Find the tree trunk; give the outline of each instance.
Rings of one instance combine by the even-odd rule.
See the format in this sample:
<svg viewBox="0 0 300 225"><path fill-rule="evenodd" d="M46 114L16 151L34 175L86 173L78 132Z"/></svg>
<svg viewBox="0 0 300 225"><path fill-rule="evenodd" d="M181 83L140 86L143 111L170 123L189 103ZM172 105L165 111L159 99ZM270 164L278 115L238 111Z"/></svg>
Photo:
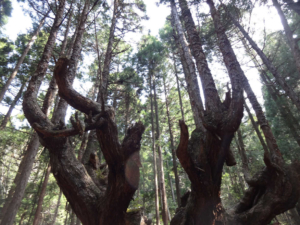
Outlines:
<svg viewBox="0 0 300 225"><path fill-rule="evenodd" d="M166 193L165 182L164 174L163 159L160 142L160 128L159 124L158 107L156 91L156 81L154 76L153 80L154 100L155 111L156 123L156 138L158 153L159 162L158 165L160 169L159 171L160 173L160 185L161 189L162 207L162 217L164 225L167 225L168 223L168 206Z"/></svg>
<svg viewBox="0 0 300 225"><path fill-rule="evenodd" d="M169 129L170 136L171 150L172 155L173 169L175 178L176 194L177 202L179 208L180 204L180 189L179 182L180 184L178 173L177 166L175 149L174 144L173 134L172 129L171 118L170 120L169 104L168 97L166 88L165 79L164 77L163 80L163 81L165 96L166 110L167 114ZM180 97L180 101L181 103L181 99ZM179 91L180 93L180 90Z"/></svg>
<svg viewBox="0 0 300 225"><path fill-rule="evenodd" d="M118 9L119 7L119 0L114 0L114 6L111 24L110 29L108 44L107 46L105 58L104 60L103 71L100 82L101 88L99 89L99 93L97 98L97 102L101 102L103 109L106 101L108 84L109 73L110 69L110 65L113 53L113 46L116 26L118 18L120 13Z"/></svg>
<svg viewBox="0 0 300 225"><path fill-rule="evenodd" d="M26 47L26 48L19 59L13 71L0 92L0 103L2 102L3 98L11 83L17 74L17 73L25 58L32 46L35 41L36 40L42 26L43 26L44 22L50 11L49 9L48 11L44 17L41 20L38 27L37 28Z"/></svg>
<svg viewBox="0 0 300 225"><path fill-rule="evenodd" d="M205 54L204 54L200 37L194 22L186 0L179 0L179 4L181 9L182 18L184 22L185 28L187 32L187 36L189 41L189 47L194 58L196 62L196 64L200 77L202 83L206 109L207 112L213 111L217 117L213 119L218 119L218 117L221 117L219 109L221 105L221 103L214 81L207 62Z"/></svg>
<svg viewBox="0 0 300 225"><path fill-rule="evenodd" d="M241 80L244 88L255 112L259 123L263 132L269 149L271 154L267 151L264 152L264 160L266 167L264 170L258 173L251 179L246 180L250 187L242 200L237 206L233 215L234 219L230 223L243 224L267 224L278 214L294 206L296 202L293 196L295 195L299 196L299 190L297 176L294 169L299 167L298 161L289 166L286 166L273 134L263 112L261 107L256 98L243 71L241 69L236 57L229 57L230 51L234 54L230 43L225 33L224 27L221 22L219 13L216 9L212 0L207 0L213 20L218 39L219 46L223 56L229 75L233 75L236 71ZM290 187L290 192L287 194L284 187L288 186ZM285 198L281 196L286 195Z"/></svg>
<svg viewBox="0 0 300 225"><path fill-rule="evenodd" d="M36 155L39 148L39 139L37 134L35 133L32 137L27 149L26 152L25 156L23 158L18 171L19 175L17 179L17 176L15 182L16 180L14 191L14 193L11 199L11 200L6 202L3 208L2 214L3 216L1 221L1 225L12 225L15 219L15 217L20 206L21 202L22 199L24 195L27 182L29 178L34 161Z"/></svg>
<svg viewBox="0 0 300 225"><path fill-rule="evenodd" d="M59 194L59 195L55 210L54 215L52 220L51 225L54 225L56 220L60 204L60 200L61 200L62 193L61 188Z"/></svg>
<svg viewBox="0 0 300 225"><path fill-rule="evenodd" d="M293 37L293 32L290 27L286 18L282 10L280 5L277 0L272 0L273 4L277 11L281 20L285 33L287 38L288 44L294 57L294 58L299 75L300 73L300 50L298 45L298 41Z"/></svg>
<svg viewBox="0 0 300 225"><path fill-rule="evenodd" d="M253 127L256 132L257 136L258 137L263 148L264 152L267 152L268 150L267 146L261 134L257 124L253 117L253 116L245 100L244 105L244 106L246 110L251 121L251 123Z"/></svg>
<svg viewBox="0 0 300 225"><path fill-rule="evenodd" d="M48 165L45 176L42 186L41 191L40 193L38 202L33 223L33 225L38 225L39 223L41 213L42 209L43 202L46 192L46 190L50 173L51 171L51 167L52 166Z"/></svg>
<svg viewBox="0 0 300 225"><path fill-rule="evenodd" d="M156 219L156 225L159 225L160 223L159 203L159 195L158 178L156 152L155 130L154 125L154 115L153 104L152 85L152 77L149 71L150 93L151 111L151 122L152 132L151 130L152 136L152 142L153 160L153 167L154 175L155 193L155 201Z"/></svg>
<svg viewBox="0 0 300 225"><path fill-rule="evenodd" d="M172 0L171 3L172 23L174 28L176 28L177 36L175 31L173 31L175 40L178 44L178 49L180 54L181 60L183 66L185 78L187 85L187 89L189 96L193 113L194 120L195 122L196 128L203 129L203 125L201 119L204 113L198 82L196 74L195 67L189 47L187 42L185 38L184 32L178 16L176 7L174 1Z"/></svg>
<svg viewBox="0 0 300 225"><path fill-rule="evenodd" d="M14 108L18 102L22 95L22 94L27 82L25 81L24 81L13 101L10 105L9 109L2 122L1 123L0 130L2 130L6 127L7 123L9 120L12 112Z"/></svg>
<svg viewBox="0 0 300 225"><path fill-rule="evenodd" d="M176 64L176 61L174 56L174 52L172 50L172 56L174 68L175 78L176 76L177 89L179 98L180 108L181 112L182 120L185 121L184 116L184 112L183 107L181 94L180 87L179 83L178 72ZM175 33L174 31L173 33ZM187 70L186 68L185 70Z"/></svg>
<svg viewBox="0 0 300 225"><path fill-rule="evenodd" d="M239 154L242 160L242 166L243 172L245 179L245 180L250 178L250 172L248 163L248 159L247 157L245 148L241 131L240 132L240 128L237 132L238 136L238 146Z"/></svg>

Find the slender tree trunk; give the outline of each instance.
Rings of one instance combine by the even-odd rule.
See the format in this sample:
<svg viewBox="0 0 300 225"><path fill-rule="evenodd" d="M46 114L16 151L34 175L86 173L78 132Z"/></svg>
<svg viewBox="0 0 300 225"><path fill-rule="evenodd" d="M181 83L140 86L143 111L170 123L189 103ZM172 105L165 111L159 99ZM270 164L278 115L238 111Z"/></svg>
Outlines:
<svg viewBox="0 0 300 225"><path fill-rule="evenodd" d="M251 174L250 173L248 162L248 158L247 157L245 148L243 140L241 130L240 132L240 128L237 132L238 140L238 145L239 155L241 156L242 162L242 166L244 177L247 179L249 179Z"/></svg>
<svg viewBox="0 0 300 225"><path fill-rule="evenodd" d="M50 173L51 172L51 168L50 164L49 164L46 171L45 177L43 183L42 188L40 193L38 202L33 223L33 225L38 225L40 220L40 217L42 209L43 202L46 192L46 190Z"/></svg>
<svg viewBox="0 0 300 225"><path fill-rule="evenodd" d="M150 72L149 73L150 91L151 112L151 116L152 138L152 142L153 160L153 167L154 175L155 193L155 201L156 219L156 225L159 225L160 223L159 203L159 196L158 177L157 167L156 150L155 137L154 118L153 102L152 87L152 78Z"/></svg>
<svg viewBox="0 0 300 225"><path fill-rule="evenodd" d="M29 217L28 218L28 223L30 224L32 223L32 219L34 215L35 207L37 203L38 199L38 195L40 192L42 186L43 180L45 176L46 172L46 170L44 170L44 172L40 178L39 180L40 180L37 190L37 191L33 198L31 202L32 202L32 205ZM36 174L37 174L35 179L34 179L33 183L36 183L37 182L38 174L39 176L39 171L41 166L39 166L38 171Z"/></svg>
<svg viewBox="0 0 300 225"><path fill-rule="evenodd" d="M174 68L175 78L176 76L177 89L179 98L180 108L181 112L182 120L185 121L184 116L184 112L183 107L181 94L180 87L179 83L178 72L176 64L176 61L173 50L172 52L172 55ZM179 47L180 49L180 46Z"/></svg>
<svg viewBox="0 0 300 225"><path fill-rule="evenodd" d="M119 0L114 0L114 6L110 30L109 38L104 61L102 77L100 84L101 85L97 99L97 102L100 102L102 105L102 109L103 111L107 96L108 81L109 77L110 65L112 58L113 51L114 35L118 18L119 14L120 13L118 9L119 7Z"/></svg>
<svg viewBox="0 0 300 225"><path fill-rule="evenodd" d="M254 119L249 107L248 106L246 102L244 102L244 106L247 112L250 119L252 125L262 146L264 150L264 152L267 152L268 150L268 148L261 134L257 124L255 120Z"/></svg>
<svg viewBox="0 0 300 225"><path fill-rule="evenodd" d="M175 177L176 195L177 202L178 208L180 205L180 187L179 182L180 184L178 173L177 164L176 160L177 160L175 151L173 135L169 109L169 103L168 98L165 81L165 78L163 78L163 82L165 95L166 110L167 114L169 129L171 146L172 158L174 175ZM180 90L179 91L180 93ZM181 101L181 98L180 99Z"/></svg>
<svg viewBox="0 0 300 225"><path fill-rule="evenodd" d="M290 27L286 18L282 10L280 5L277 0L272 0L273 4L277 11L281 20L285 33L287 38L288 44L294 57L294 58L299 75L300 73L300 50L298 45L298 41L293 36L293 32Z"/></svg>
<svg viewBox="0 0 300 225"><path fill-rule="evenodd" d="M242 26L231 16L232 20L236 27L240 30L243 35L248 41L251 46L256 52L260 57L263 62L268 69L273 75L277 84L284 90L286 94L291 100L294 105L300 110L300 102L299 98L292 88L285 82L283 76L277 72L276 68L275 67L263 52L252 39ZM246 46L246 43L244 43L244 46ZM299 55L299 61L300 59L300 53Z"/></svg>
<svg viewBox="0 0 300 225"><path fill-rule="evenodd" d="M153 78L153 82L154 98L155 111L156 123L156 137L158 153L159 162L158 165L160 168L160 180L162 203L162 216L164 224L165 225L169 224L168 223L168 206L166 193L165 182L164 174L163 159L160 142L160 128L159 124L158 107L156 91L156 83L155 78Z"/></svg>
<svg viewBox="0 0 300 225"><path fill-rule="evenodd" d="M51 225L54 225L56 220L60 204L60 202L62 194L62 190L60 189L58 200L56 206L55 211L52 222L51 221Z"/></svg>
<svg viewBox="0 0 300 225"><path fill-rule="evenodd" d="M172 199L174 203L177 203L177 200L176 202L174 191L172 179L169 172L168 172L168 176L170 188L171 189ZM170 169L169 164L167 159L166 161L166 165L167 171L170 171ZM165 153L165 157L167 157L166 151Z"/></svg>
<svg viewBox="0 0 300 225"><path fill-rule="evenodd" d="M193 113L195 124L197 128L203 129L202 118L204 113L202 99L201 101L200 91L197 78L195 67L189 47L187 41L186 41L184 32L178 16L176 7L173 0L171 2L172 22L174 27L176 28L177 36L175 31L174 34L175 41L179 44L179 51L183 68L185 72L185 78L187 85L187 89L189 96Z"/></svg>
<svg viewBox="0 0 300 225"><path fill-rule="evenodd" d="M6 202L3 208L3 217L1 221L1 225L12 225L14 221L16 215L21 203L22 198L23 198L28 179L29 178L34 161L36 155L40 145L38 135L35 133L32 137L30 142L26 151L26 155L24 156L20 165L19 172L20 173L17 179L16 180L16 185L14 189L14 193L11 199L11 200Z"/></svg>
<svg viewBox="0 0 300 225"><path fill-rule="evenodd" d="M0 130L2 130L6 127L7 123L9 120L12 112L14 108L18 102L22 95L22 94L27 82L25 81L24 81L13 101L10 105L9 109L0 125Z"/></svg>
<svg viewBox="0 0 300 225"><path fill-rule="evenodd" d="M28 44L27 44L26 48L19 59L13 71L0 92L0 103L2 102L3 98L11 83L17 74L19 69L23 62L25 58L32 46L35 41L36 40L41 28L43 25L48 14L49 14L50 10L48 10L48 11L44 17L41 20L38 27L37 28Z"/></svg>

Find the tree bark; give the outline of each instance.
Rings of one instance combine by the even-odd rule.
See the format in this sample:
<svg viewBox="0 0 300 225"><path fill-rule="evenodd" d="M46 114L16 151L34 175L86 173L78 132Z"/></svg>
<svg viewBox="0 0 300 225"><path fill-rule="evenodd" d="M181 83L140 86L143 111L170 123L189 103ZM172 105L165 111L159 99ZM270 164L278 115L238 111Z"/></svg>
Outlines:
<svg viewBox="0 0 300 225"><path fill-rule="evenodd" d="M293 37L293 32L290 27L286 18L282 10L280 5L277 0L272 0L273 4L277 11L282 23L287 39L288 43L289 46L293 55L298 72L300 75L300 50L298 45L298 41Z"/></svg>
<svg viewBox="0 0 300 225"><path fill-rule="evenodd" d="M167 114L168 122L170 137L171 150L172 156L173 168L175 179L176 194L176 198L178 206L179 207L181 203L180 202L180 187L179 182L180 184L178 173L177 166L175 149L174 144L173 134L172 129L171 118L170 120L169 104L168 97L166 88L165 79L164 77L163 80L164 90L165 96L166 110ZM181 98L180 99L181 101Z"/></svg>
<svg viewBox="0 0 300 225"><path fill-rule="evenodd" d="M182 120L185 121L184 116L184 112L183 107L181 94L180 87L179 83L178 72L176 64L176 61L174 56L174 52L172 50L172 56L174 68L174 73L176 78L177 88L179 98L180 108L181 112ZM175 37L175 34L174 35Z"/></svg>
<svg viewBox="0 0 300 225"><path fill-rule="evenodd" d="M159 195L158 178L156 152L155 130L154 119L153 100L152 89L152 76L149 71L150 93L151 111L151 126L152 132L151 130L152 136L152 142L153 160L153 169L154 175L155 193L155 202L156 220L156 225L159 225L160 223L159 203Z"/></svg>
<svg viewBox="0 0 300 225"><path fill-rule="evenodd" d="M103 109L106 101L107 95L108 82L110 67L113 51L114 35L118 18L120 13L118 9L119 7L119 0L114 0L114 6L109 36L106 52L105 58L104 61L103 70L100 82L101 88L99 89L99 93L97 99L98 102L101 102Z"/></svg>
<svg viewBox="0 0 300 225"><path fill-rule="evenodd" d="M31 39L27 45L26 48L19 59L13 71L0 92L0 103L2 102L3 98L11 83L17 74L19 69L23 62L26 56L31 48L37 37L44 23L46 18L48 15L50 11L49 9L48 12L46 14L41 20L36 30L32 36Z"/></svg>
<svg viewBox="0 0 300 225"><path fill-rule="evenodd" d="M159 161L158 165L160 169L159 170L160 174L159 179L160 177L161 196L162 202L162 217L164 225L167 225L168 223L168 206L166 192L165 183L164 172L163 159L160 142L160 128L159 124L158 107L156 91L156 82L154 74L153 76L153 80L154 100L155 111L156 123L156 138L158 154Z"/></svg>
<svg viewBox="0 0 300 225"><path fill-rule="evenodd" d="M269 152L264 151L264 161L267 167L263 170L255 175L251 180L247 180L247 182L250 186L244 197L235 209L233 216L235 218L229 223L236 224L268 224L276 215L293 207L296 203L294 195L299 196L299 187L295 186L300 181L297 181L297 173L294 169L299 167L299 162L294 162L291 166L286 166L273 134L270 128L260 105L249 84L245 75L241 69L236 57L228 58L228 54L233 51L229 41L226 36L224 27L221 22L219 13L216 9L212 0L206 0L210 8L218 39L220 49L222 53L229 75L237 71L237 78L241 79L244 88L255 112L259 123L266 139L267 145L270 151L271 155L269 155ZM290 186L290 190L287 194L284 187ZM229 63L231 59L231 64ZM275 171L279 173L278 175Z"/></svg>
<svg viewBox="0 0 300 225"><path fill-rule="evenodd" d="M217 120L221 118L220 111L221 103L214 81L210 69L209 69L205 54L204 54L200 37L194 22L186 0L180 0L179 3L181 9L182 19L183 19L189 43L189 47L194 58L196 62L196 64L200 77L203 87L203 91L205 100L206 112L214 112L215 118L210 119L217 119Z"/></svg>
<svg viewBox="0 0 300 225"><path fill-rule="evenodd" d="M50 156L50 164L53 170L53 174L72 208L84 225L99 225L110 224L123 225L131 219L127 217L126 211L131 200L138 186L140 161L139 156L140 142L144 127L140 122L129 128L121 145L118 139L117 125L114 122L114 111L110 109L103 111L101 104L93 101L81 95L73 89L72 84L75 75L77 62L81 47L81 38L79 29L74 46L74 49L70 60L65 58L60 58L57 62L54 73L59 89L60 96L73 107L89 116L86 127L82 128L80 121L73 121L73 128L67 130L62 126L57 129L56 125L46 118L36 102L35 88L40 77L30 80L29 86L32 88L27 90L23 103L23 107L25 115L29 122L38 132L43 144L49 150ZM84 167L76 158L69 140L69 136L85 132L92 129L96 129L97 138L109 169L107 189L103 193L96 185L86 171ZM87 15L85 12L79 27L84 28ZM89 12L88 1L86 1L84 11ZM62 110L59 106L57 110ZM113 211L114 216L111 216Z"/></svg>
<svg viewBox="0 0 300 225"><path fill-rule="evenodd" d="M34 218L33 225L38 225L40 220L40 216L42 209L43 202L46 192L46 190L50 173L51 171L51 167L52 166L48 165L44 179L38 201L37 207Z"/></svg>
<svg viewBox="0 0 300 225"><path fill-rule="evenodd" d="M198 129L194 130L190 139L187 127L184 122L180 121L181 135L180 142L177 150L177 154L182 166L187 173L191 182L191 191L187 203L182 205L178 210L174 218L172 219L171 224L182 224L186 225L195 224L204 225L213 224L222 220L222 213L223 211L219 194L221 182L223 165L229 153L229 148L233 137L233 133L237 130L240 124L243 112L242 101L242 88L240 84L240 79L236 73L230 75L233 90L232 97L229 90L226 95L226 99L222 104L216 89L203 52L199 36L186 1L180 0L180 5L192 52L196 62L204 88L206 110L202 119L205 129ZM234 55L229 51L227 61L233 60ZM173 1L171 3L174 14L176 9Z"/></svg>
<svg viewBox="0 0 300 225"><path fill-rule="evenodd" d="M200 94L200 91L196 74L195 66L192 57L188 44L186 40L182 26L179 19L175 3L173 0L171 2L172 23L173 29L176 29L177 33L173 30L174 37L177 44L180 55L181 60L183 67L185 78L187 85L187 89L189 96L190 101L196 128L204 129L201 118L203 117L204 112L203 105Z"/></svg>

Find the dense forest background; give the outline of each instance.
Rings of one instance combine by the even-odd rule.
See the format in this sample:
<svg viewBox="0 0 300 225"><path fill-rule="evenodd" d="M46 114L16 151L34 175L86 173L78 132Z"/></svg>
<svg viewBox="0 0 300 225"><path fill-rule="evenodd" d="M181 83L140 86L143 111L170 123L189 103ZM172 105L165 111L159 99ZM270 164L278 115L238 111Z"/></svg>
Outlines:
<svg viewBox="0 0 300 225"><path fill-rule="evenodd" d="M300 113L299 85L300 71L300 51L299 46L300 4L291 0L250 1L246 0L224 1L177 0L161 0L156 7L166 7L169 11L166 20L156 25L161 27L158 35L140 34L148 28L141 25L147 19L147 0L41 0L23 0L18 2L25 4L24 12L32 18L32 29L26 33L19 34L14 42L5 33L4 27L10 19L13 8L10 0L2 0L0 4L0 225L25 224L43 225L66 224L78 225L111 224L182 224L187 225L234 224L255 225L274 224L295 225L300 224ZM257 12L279 18L281 22L275 32L267 26Z"/></svg>

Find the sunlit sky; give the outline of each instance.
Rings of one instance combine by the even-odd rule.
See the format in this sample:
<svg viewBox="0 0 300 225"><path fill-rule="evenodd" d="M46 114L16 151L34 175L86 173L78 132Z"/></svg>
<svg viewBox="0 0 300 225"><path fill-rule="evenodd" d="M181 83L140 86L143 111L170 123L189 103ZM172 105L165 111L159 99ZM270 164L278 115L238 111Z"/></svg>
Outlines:
<svg viewBox="0 0 300 225"><path fill-rule="evenodd" d="M262 33L262 29L266 28L267 33L273 32L282 29L282 26L279 17L273 7L263 6L265 7L256 7L251 16L251 19L244 20L245 25L251 28L250 30L253 34L253 38L257 41L261 41ZM164 26L165 19L170 13L170 8L164 4L157 7L156 2L158 0L144 0L147 6L147 14L150 20L143 21L142 25L144 26L143 34L134 34L129 34L126 39L133 45L139 41L142 35L144 34L148 34L149 30L152 35L158 35L158 31ZM12 0L13 6L13 10L12 15L9 19L7 25L3 28L3 33L8 36L11 40L15 40L18 34L27 33L32 27L32 23L30 17L23 12L20 4L16 0ZM242 56L245 55L239 50L235 50L237 55L254 91L258 97L260 102L262 102L261 86L257 72L255 69L251 69L251 64L247 63L250 60ZM228 79L223 66L214 64L210 65L213 75L223 82L227 82ZM1 113L7 113L3 106L0 110ZM201 10L207 11L208 9L205 5ZM17 111L13 114L19 113Z"/></svg>

